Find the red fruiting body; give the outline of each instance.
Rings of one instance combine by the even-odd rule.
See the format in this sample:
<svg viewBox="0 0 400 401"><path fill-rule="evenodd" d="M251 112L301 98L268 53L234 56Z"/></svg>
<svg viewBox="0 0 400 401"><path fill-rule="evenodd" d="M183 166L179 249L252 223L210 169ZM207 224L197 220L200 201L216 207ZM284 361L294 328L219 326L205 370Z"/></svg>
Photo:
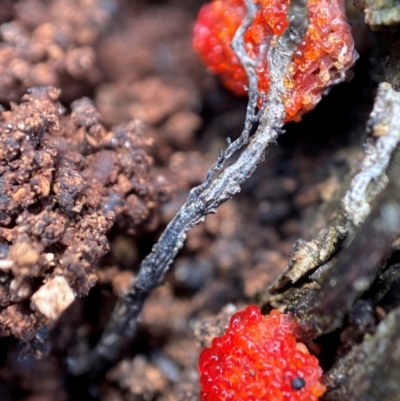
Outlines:
<svg viewBox="0 0 400 401"><path fill-rule="evenodd" d="M200 401L316 401L326 390L325 386L319 382L322 372L317 359L311 355L305 345L296 341L296 332L297 324L290 315L281 314L278 310L274 310L267 316L263 316L257 306L249 306L244 310L233 315L228 328L222 336L214 338L211 347L204 349L200 355L199 362L201 392Z"/></svg>
<svg viewBox="0 0 400 401"><path fill-rule="evenodd" d="M346 21L343 0L308 0L309 25L303 41L295 52L285 82L286 92L283 99L287 113L286 120L299 120L302 114L311 109L318 103L325 88L343 79L347 70L352 66L357 58L350 27ZM246 94L247 76L230 45L236 31L246 15L244 0L215 0L201 8L194 29L193 46L211 71L220 75L225 86L240 96ZM255 60L259 60L257 71L259 82L258 87L260 94L266 94L269 89L268 67L266 53L270 43L282 34L288 25L287 14L290 0L254 0L259 7L254 20L244 37L247 53Z"/></svg>

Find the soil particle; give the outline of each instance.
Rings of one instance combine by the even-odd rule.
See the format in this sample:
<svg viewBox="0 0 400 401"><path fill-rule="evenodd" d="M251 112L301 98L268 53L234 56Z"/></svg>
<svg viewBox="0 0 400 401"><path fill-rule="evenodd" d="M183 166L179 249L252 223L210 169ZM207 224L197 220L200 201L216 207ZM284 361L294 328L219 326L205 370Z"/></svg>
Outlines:
<svg viewBox="0 0 400 401"><path fill-rule="evenodd" d="M37 310L45 316L50 321L55 321L61 314L74 300L75 296L69 285L64 277L59 277L55 276L43 285L32 295L31 302L31 306L33 310Z"/></svg>

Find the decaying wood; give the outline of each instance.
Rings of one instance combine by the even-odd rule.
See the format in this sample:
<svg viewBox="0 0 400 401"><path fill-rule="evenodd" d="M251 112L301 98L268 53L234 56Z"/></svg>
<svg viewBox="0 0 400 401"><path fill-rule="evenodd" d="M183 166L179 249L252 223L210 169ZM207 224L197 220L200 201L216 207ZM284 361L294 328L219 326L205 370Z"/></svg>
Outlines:
<svg viewBox="0 0 400 401"><path fill-rule="evenodd" d="M399 399L400 395L400 307L390 312L387 316L378 326L376 332L373 336L367 336L361 344L356 346L344 357L339 359L332 369L325 375L325 381L328 386L329 390L323 399L327 401L347 400L378 401L395 401Z"/></svg>
<svg viewBox="0 0 400 401"><path fill-rule="evenodd" d="M334 366L326 373L324 378L329 390L324 399L334 401L344 399L357 400L399 400L399 362L400 344L397 339L399 335L399 313L400 297L392 296L398 292L400 272L397 253L400 230L400 164L398 159L400 95L386 82L379 85L374 107L368 124L371 134L365 147L365 155L360 165L360 169L349 182L340 210L334 212L335 216L339 216L339 225L326 229L318 239L298 244L286 270L264 295L264 307L280 307L297 316L300 322L300 336L305 342L346 327L341 336L341 351ZM371 305L379 303L391 312L385 317L381 308L374 311L371 306L367 326L351 320L362 302ZM376 328L376 321L383 317L383 321Z"/></svg>
<svg viewBox="0 0 400 401"><path fill-rule="evenodd" d="M307 242L301 240L296 244L293 255L284 272L268 290L272 293L276 293L290 284L294 284L311 272L330 261L349 233L354 233L367 217L377 196L388 184L387 171L391 159L400 141L400 93L395 91L389 83L381 83L378 89L374 107L366 128L372 133L365 145L364 157L360 164L360 168L349 183L349 187L343 191L342 207L332 213L335 217L331 219L334 224L323 230L318 238Z"/></svg>

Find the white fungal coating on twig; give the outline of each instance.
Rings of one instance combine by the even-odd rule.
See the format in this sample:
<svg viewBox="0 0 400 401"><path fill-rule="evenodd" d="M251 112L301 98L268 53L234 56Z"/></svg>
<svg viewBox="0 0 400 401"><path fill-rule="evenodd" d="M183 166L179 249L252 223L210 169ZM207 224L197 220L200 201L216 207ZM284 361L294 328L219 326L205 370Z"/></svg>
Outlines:
<svg viewBox="0 0 400 401"><path fill-rule="evenodd" d="M365 148L365 155L361 163L359 172L354 177L351 182L349 189L346 193L342 201L344 209L347 214L347 218L357 226L361 225L369 213L371 208L370 203L385 186L387 182L387 178L385 172L388 167L392 154L400 140L400 93L393 90L389 83L381 83L379 87L373 110L370 116L369 125L372 130L372 138L369 138Z"/></svg>
<svg viewBox="0 0 400 401"><path fill-rule="evenodd" d="M250 26L255 14L255 4L253 0L246 0L248 14L234 39L234 47L238 57L249 75L249 102L243 131L240 137L232 143L229 139L227 149L221 152L217 161L209 170L204 183L191 190L187 201L169 224L149 255L142 262L139 273L134 283L122 296L117 303L109 322L99 342L91 352L78 360L69 359L70 370L75 374L81 374L90 371L94 375L116 360L122 348L126 346L136 333L140 311L147 297L153 289L160 285L166 272L184 243L188 231L202 221L207 214L215 213L218 207L240 191L242 185L252 174L259 164L263 162L266 149L270 144L275 142L282 129L286 115L282 99L285 89L283 82L294 52L304 35L308 25L308 9L306 0L293 0L288 13L289 26L283 34L276 38L275 45L270 47L267 53L270 67L269 73L271 78L270 91L259 113L255 110L258 93L254 94L257 87L257 75L245 51L244 38L246 27ZM232 165L224 167L225 161L244 146L247 146ZM258 121L258 127L254 135L250 136L251 129Z"/></svg>

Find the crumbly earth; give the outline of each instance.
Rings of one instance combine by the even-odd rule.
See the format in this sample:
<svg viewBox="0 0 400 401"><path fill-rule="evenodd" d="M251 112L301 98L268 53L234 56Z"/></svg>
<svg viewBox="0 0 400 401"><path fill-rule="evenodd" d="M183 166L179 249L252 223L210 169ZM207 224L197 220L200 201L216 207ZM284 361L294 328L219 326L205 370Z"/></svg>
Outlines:
<svg viewBox="0 0 400 401"><path fill-rule="evenodd" d="M18 101L28 87L51 85L57 87L63 87L63 98L72 101L87 93L102 77L93 46L105 30L111 19L116 8L115 0L90 1L78 0L60 0L47 2L38 0L6 1L10 5L2 4L0 35L2 40L0 51L0 102ZM8 8L9 14L3 13Z"/></svg>
<svg viewBox="0 0 400 401"><path fill-rule="evenodd" d="M155 217L153 212L161 202L166 200L172 188L163 175L157 174L149 177L153 161L146 151L152 142L145 134L140 122L132 121L109 131L100 123L100 117L92 102L87 97L71 103L72 112L68 114L58 100L60 90L48 87L32 89L22 99L22 104L11 104L11 111L2 111L1 119L0 156L2 161L1 166L0 234L3 257L1 292L1 335L12 334L22 340L29 341L41 325L54 322L76 296L86 295L96 282L95 267L101 257L109 251L109 241L105 235L114 226L123 231L132 234L150 224ZM54 299L52 308L46 310L39 300L55 281L59 283L58 299ZM25 322L14 328L13 316Z"/></svg>
<svg viewBox="0 0 400 401"><path fill-rule="evenodd" d="M3 0L0 9L0 186L0 392L2 401L65 401L83 399L94 401L152 401L197 400L199 392L197 363L201 344L207 344L213 335L220 335L234 307L257 302L263 291L285 267L297 238L310 239L326 222L324 215L316 212L318 206L332 200L348 167L347 155L351 154L356 165L363 128L375 94L366 59L359 65L354 82L335 89L298 125L289 125L278 146L270 149L265 162L244 186L240 195L225 205L188 234L187 242L161 287L152 294L144 306L138 336L119 362L100 380L94 382L88 377L74 378L67 373L66 358L94 346L117 297L135 277L140 262L185 199L189 188L201 182L228 137L235 138L241 130L246 103L224 90L216 79L206 71L191 47L191 31L202 0L16 0ZM220 320L214 318L228 303Z"/></svg>

